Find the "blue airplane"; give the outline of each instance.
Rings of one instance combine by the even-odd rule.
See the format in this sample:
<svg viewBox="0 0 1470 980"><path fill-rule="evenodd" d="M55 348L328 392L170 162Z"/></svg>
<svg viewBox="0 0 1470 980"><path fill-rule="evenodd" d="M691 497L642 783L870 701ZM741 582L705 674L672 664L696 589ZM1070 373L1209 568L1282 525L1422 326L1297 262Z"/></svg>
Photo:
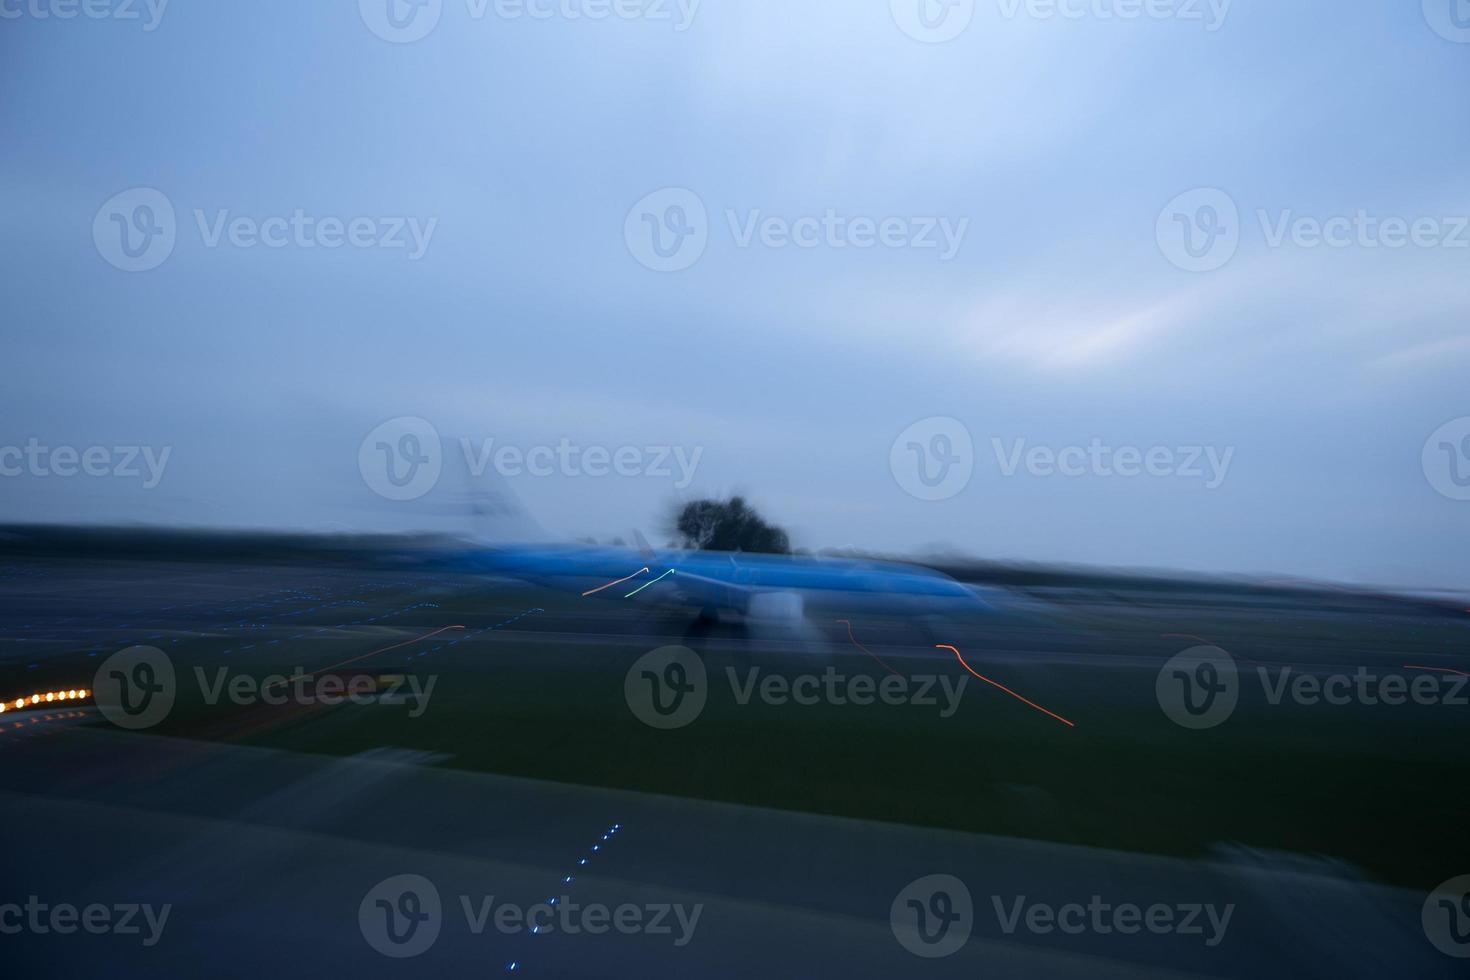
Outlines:
<svg viewBox="0 0 1470 980"><path fill-rule="evenodd" d="M611 601L686 608L708 618L737 618L782 622L801 622L808 603L875 610L939 606L975 609L991 608L978 591L934 570L895 562L831 557L789 556L650 548L640 537L640 548L558 545L494 547L477 550L472 559L476 567L564 592L574 592L591 601Z"/></svg>

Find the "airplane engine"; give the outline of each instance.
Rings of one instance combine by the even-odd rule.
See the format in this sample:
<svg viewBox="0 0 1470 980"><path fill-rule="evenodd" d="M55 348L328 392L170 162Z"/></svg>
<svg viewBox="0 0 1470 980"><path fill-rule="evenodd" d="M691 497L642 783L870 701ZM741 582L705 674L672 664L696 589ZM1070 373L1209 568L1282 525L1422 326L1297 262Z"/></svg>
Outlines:
<svg viewBox="0 0 1470 980"><path fill-rule="evenodd" d="M750 597L746 614L750 619L766 622L793 624L802 623L804 614L804 604L802 596L796 592L785 591L781 592L758 592Z"/></svg>

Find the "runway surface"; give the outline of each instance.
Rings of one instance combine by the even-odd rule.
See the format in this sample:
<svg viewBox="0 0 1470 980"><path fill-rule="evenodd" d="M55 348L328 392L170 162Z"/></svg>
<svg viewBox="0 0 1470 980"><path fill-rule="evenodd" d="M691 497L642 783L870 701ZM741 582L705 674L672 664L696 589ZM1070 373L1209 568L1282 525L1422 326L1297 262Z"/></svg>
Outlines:
<svg viewBox="0 0 1470 980"><path fill-rule="evenodd" d="M1461 965L1430 942L1420 912L1435 885L1470 871L1464 750L1468 709L1451 703L1330 705L1271 695L1283 669L1320 680L1357 671L1470 670L1470 616L1451 603L1367 596L1063 583L974 584L987 612L877 612L850 595L819 596L796 629L699 622L683 611L573 595L440 564L9 555L0 561L0 698L94 688L107 658L139 644L160 650L175 674L176 694L168 714L142 730L119 729L91 696L0 713L0 810L7 824L1 903L144 904L172 909L158 939L26 929L0 938L9 962L34 971L59 963L112 976L277 976L524 972L536 976L1456 976ZM1226 722L1201 731L1178 726L1161 707L1157 678L1172 656L1206 642L1228 651L1240 665L1239 704ZM688 647L706 671L704 708L684 727L662 731L639 720L625 686L641 656L666 644ZM475 914L507 904L524 909L556 897L559 905L699 909L692 928L594 934L503 929ZM947 956L910 953L894 930L906 887L933 874L962 881L969 939ZM409 959L380 954L372 939L375 888L401 874L430 881L440 900L433 943ZM850 695L853 677L933 678L937 704L763 699L746 685L834 675ZM1194 912L1201 929L1120 931L1111 909L1130 905ZM1106 907L1073 932L1029 909ZM321 683L327 677L374 692L362 702L327 703ZM308 678L279 705L257 695L295 672ZM948 716L942 693L966 681ZM1230 917L1212 936L1207 909Z"/></svg>

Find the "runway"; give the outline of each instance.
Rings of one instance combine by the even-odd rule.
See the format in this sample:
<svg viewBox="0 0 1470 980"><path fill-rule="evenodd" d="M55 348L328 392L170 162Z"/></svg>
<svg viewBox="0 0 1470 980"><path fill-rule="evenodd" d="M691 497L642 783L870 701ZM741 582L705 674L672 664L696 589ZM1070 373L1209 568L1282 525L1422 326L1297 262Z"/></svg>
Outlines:
<svg viewBox="0 0 1470 980"><path fill-rule="evenodd" d="M1110 585L972 583L988 602L986 613L876 610L842 593L816 597L799 628L782 631L699 621L678 610L565 593L439 563L7 555L0 563L0 698L25 698L34 691L95 689L110 658L139 644L160 651L175 678L169 710L142 730L120 729L93 697L0 713L0 798L7 825L5 902L136 904L171 910L158 938L24 931L3 940L12 962L34 968L53 956L118 977L181 971L208 961L221 976L521 972L535 975L860 976L1450 976L1456 964L1428 942L1419 915L1432 887L1470 869L1462 833L1465 709L1452 703L1307 704L1273 686L1283 669L1313 678L1464 664L1467 616L1448 604L1396 598ZM1239 702L1228 720L1207 730L1186 730L1160 709L1159 676L1171 657L1206 642L1239 660ZM440 898L435 940L412 959L380 955L358 913L378 885L403 874L429 880ZM943 957L915 957L896 936L894 907L910 884L936 874L964 883L969 939ZM629 693L650 650L684 646L704 670L701 710L687 724L663 731L641 721ZM555 897L560 908L666 909L671 932L500 929L489 912L507 905L524 911ZM1169 910L1174 931L1128 930L1128 908ZM885 679L904 699L876 697ZM935 703L917 697L926 677Z"/></svg>

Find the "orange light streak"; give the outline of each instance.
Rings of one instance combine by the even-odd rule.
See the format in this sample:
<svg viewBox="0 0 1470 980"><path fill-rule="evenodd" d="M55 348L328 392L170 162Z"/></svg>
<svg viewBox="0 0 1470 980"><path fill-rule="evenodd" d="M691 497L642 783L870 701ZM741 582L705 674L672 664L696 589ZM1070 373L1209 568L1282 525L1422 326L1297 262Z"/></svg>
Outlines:
<svg viewBox="0 0 1470 980"><path fill-rule="evenodd" d="M972 675L1031 707L1071 727L1076 727L1073 722L1033 702L1000 684L978 673L966 663L959 650L955 646L944 644L936 644L937 648L946 649L953 652L963 667Z"/></svg>
<svg viewBox="0 0 1470 980"><path fill-rule="evenodd" d="M630 580L639 575L650 571L650 567L646 566L628 576L621 578L585 592L581 594L584 597L597 593Z"/></svg>
<svg viewBox="0 0 1470 980"><path fill-rule="evenodd" d="M456 629L464 629L464 625L449 625L405 641L377 649L361 655L330 666L324 667L302 676L308 678L313 678L318 674L332 671L362 660L377 654L422 641L445 631ZM276 681L262 690L268 690L297 678L288 678Z"/></svg>
<svg viewBox="0 0 1470 980"><path fill-rule="evenodd" d="M886 670L891 674L902 677L905 676L889 666L884 661L861 644L855 638L850 621L843 619L839 619L835 621L846 625L849 637L852 643L859 649L866 653L876 661Z"/></svg>
<svg viewBox="0 0 1470 980"><path fill-rule="evenodd" d="M1438 672L1443 672L1470 677L1466 672L1450 668L1443 668L1414 665L1404 665L1405 669L1413 669Z"/></svg>

